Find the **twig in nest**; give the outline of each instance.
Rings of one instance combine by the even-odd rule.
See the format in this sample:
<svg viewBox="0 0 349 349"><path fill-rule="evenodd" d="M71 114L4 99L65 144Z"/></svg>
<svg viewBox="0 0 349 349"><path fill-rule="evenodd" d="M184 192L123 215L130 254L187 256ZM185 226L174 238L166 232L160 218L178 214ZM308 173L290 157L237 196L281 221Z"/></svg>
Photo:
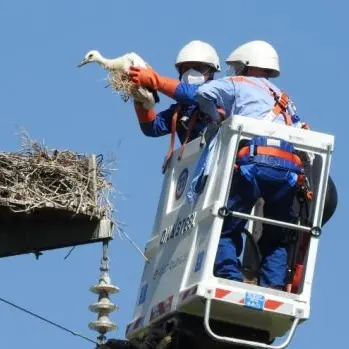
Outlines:
<svg viewBox="0 0 349 349"><path fill-rule="evenodd" d="M128 75L124 72L116 71L117 72L113 72L109 73L108 78L110 84L113 89L120 95L123 100L123 101L127 102L131 97L132 99L132 91L134 91L134 85L129 79Z"/></svg>
<svg viewBox="0 0 349 349"><path fill-rule="evenodd" d="M0 205L7 206L14 212L25 212L29 213L35 209L39 209L43 207L52 207L58 209L71 211L77 214L81 213L100 218L104 217L112 218L113 209L109 196L112 190L112 186L109 180L110 170L105 165L101 157L97 157L95 170L90 169L90 156L78 154L68 150L61 151L48 149L39 142L31 140L26 132L21 132L21 151L13 153L0 152ZM96 171L93 177L91 171ZM97 194L97 203L95 199Z"/></svg>

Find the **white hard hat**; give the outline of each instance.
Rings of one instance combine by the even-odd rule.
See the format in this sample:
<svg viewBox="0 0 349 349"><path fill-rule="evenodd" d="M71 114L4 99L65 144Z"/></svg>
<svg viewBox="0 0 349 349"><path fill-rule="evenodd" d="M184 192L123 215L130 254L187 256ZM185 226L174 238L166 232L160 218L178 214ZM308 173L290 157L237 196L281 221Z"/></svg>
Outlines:
<svg viewBox="0 0 349 349"><path fill-rule="evenodd" d="M248 66L271 70L269 77L277 77L280 73L279 58L278 54L274 48L268 42L258 40L254 41L248 42L240 46L231 53L226 60L226 64L235 66L234 64L238 65L242 63L243 65Z"/></svg>
<svg viewBox="0 0 349 349"><path fill-rule="evenodd" d="M188 62L198 62L206 64L212 67L216 71L220 71L220 64L218 55L215 49L210 45L208 43L196 40L190 42L181 49L178 54L176 60L175 66L177 70L178 70L180 64Z"/></svg>

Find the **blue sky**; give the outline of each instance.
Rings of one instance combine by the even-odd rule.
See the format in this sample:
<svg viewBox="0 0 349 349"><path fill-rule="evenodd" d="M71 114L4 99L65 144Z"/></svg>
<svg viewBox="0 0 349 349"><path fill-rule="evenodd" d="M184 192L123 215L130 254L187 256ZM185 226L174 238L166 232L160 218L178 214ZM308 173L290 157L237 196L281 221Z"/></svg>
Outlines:
<svg viewBox="0 0 349 349"><path fill-rule="evenodd" d="M131 51L137 52L162 74L175 77L174 60L180 48L189 41L196 39L207 41L216 47L222 62L235 47L249 40L263 39L274 45L280 53L282 73L275 83L289 92L297 104L299 112L315 130L336 134L336 147L331 170L341 199L335 217L327 225L321 240L313 292L311 319L298 329L290 348L323 348L341 346L346 339L346 313L349 309L346 294L349 284L346 274L348 236L345 218L346 211L347 175L345 167L348 120L346 106L348 86L347 61L349 56L347 15L349 6L345 1L237 1L146 1L87 0L63 1L37 0L29 1L1 0L0 7L0 102L1 151L19 150L19 141L16 135L19 126L25 127L33 138L44 139L49 146L87 153L116 154L118 170L113 179L114 186L121 193L114 202L118 211L117 218L127 224L126 230L140 245L144 245L151 231L162 181L161 164L168 145L168 138L150 139L141 134L132 105L124 102L109 89L104 89L106 73L95 65L78 70L76 66L89 49L98 49L106 56L115 57ZM1 297L11 300L92 338L97 337L87 326L96 316L87 309L97 298L87 290L99 277L100 244L77 248L68 260L63 260L68 250L47 251L38 261L31 255L0 259ZM28 316L0 302L1 347L28 347L58 349L66 347L87 348L90 344ZM126 323L131 319L143 263L142 259L126 240L115 239L110 246L112 281L122 289L113 299L120 307L120 311L112 315L119 327L116 337L123 337ZM163 96L158 111L165 108L171 101Z"/></svg>

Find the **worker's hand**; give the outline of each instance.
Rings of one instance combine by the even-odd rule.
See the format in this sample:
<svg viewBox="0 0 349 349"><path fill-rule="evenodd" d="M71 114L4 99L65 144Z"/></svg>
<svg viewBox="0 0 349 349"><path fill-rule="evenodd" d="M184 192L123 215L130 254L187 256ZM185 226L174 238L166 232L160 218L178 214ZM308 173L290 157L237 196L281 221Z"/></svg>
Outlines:
<svg viewBox="0 0 349 349"><path fill-rule="evenodd" d="M178 80L167 77L160 76L157 72L150 68L143 68L131 66L129 72L129 78L137 87L141 86L147 88L152 91L158 91L172 98L176 90L178 85L180 82Z"/></svg>
<svg viewBox="0 0 349 349"><path fill-rule="evenodd" d="M132 66L131 65L129 72L129 77L132 82L137 86L140 86L148 88L153 90L157 90L159 89L160 77L153 69L149 68L143 68Z"/></svg>

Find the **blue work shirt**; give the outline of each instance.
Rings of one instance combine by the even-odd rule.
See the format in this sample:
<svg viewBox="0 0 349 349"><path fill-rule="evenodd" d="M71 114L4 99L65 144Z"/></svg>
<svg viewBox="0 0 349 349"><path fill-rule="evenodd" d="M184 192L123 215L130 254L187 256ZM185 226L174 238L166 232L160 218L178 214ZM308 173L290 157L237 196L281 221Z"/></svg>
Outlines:
<svg viewBox="0 0 349 349"><path fill-rule="evenodd" d="M153 121L148 122L140 123L141 130L146 136L153 137L158 137L166 135L171 133L171 125L175 110L178 104L172 104L169 108L165 110L158 113ZM185 105L181 104L181 108L178 114L176 129L177 134L180 141L183 144L187 134L188 123L193 114L198 108L197 104ZM190 135L189 140L190 141L200 136L200 132L204 129L208 122L208 118L204 117L204 116L201 112L200 115L192 130Z"/></svg>
<svg viewBox="0 0 349 349"><path fill-rule="evenodd" d="M178 116L176 129L178 137L181 143L183 143L187 134L188 123L195 111L199 108L195 100L197 90L200 85L192 85L185 83L179 83L172 98L176 100L177 104L173 104L167 109L158 113L153 121L140 123L141 130L146 136L153 137L160 137L171 133L171 127L172 119L176 108L179 104L181 107ZM205 128L208 122L208 118L201 112L191 132L189 140L190 141L200 136L200 132Z"/></svg>
<svg viewBox="0 0 349 349"><path fill-rule="evenodd" d="M258 119L265 119L273 108L275 104L275 100L269 89L270 88L280 96L281 90L265 78L253 77L239 77L228 77L223 79L215 80L201 86L197 86L197 91L193 99L199 104L201 110L213 120L218 120L219 116L217 111L217 107L222 108L225 112L227 117L235 115L241 115L251 117ZM289 112L292 118L292 126L301 127L300 120L294 112ZM273 121L279 123L285 123L283 116L280 113Z"/></svg>

